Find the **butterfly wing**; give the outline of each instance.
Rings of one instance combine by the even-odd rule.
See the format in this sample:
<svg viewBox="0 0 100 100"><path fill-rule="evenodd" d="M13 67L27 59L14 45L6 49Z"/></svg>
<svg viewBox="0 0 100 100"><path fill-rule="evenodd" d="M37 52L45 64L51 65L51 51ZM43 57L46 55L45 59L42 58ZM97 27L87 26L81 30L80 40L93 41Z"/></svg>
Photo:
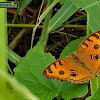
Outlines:
<svg viewBox="0 0 100 100"><path fill-rule="evenodd" d="M100 75L100 31L96 31L98 32L93 33L82 42L79 46L76 52L76 53L80 59L84 62L93 74L97 76L99 73Z"/></svg>
<svg viewBox="0 0 100 100"><path fill-rule="evenodd" d="M57 79L63 81L70 81L72 83L85 83L90 82L88 81L93 79L93 78L92 74L88 72L85 68L81 67L79 66L81 66L80 63L75 62L72 58L67 58L69 57L65 58L59 59L51 64L44 70L43 75L49 79L54 78L52 79Z"/></svg>

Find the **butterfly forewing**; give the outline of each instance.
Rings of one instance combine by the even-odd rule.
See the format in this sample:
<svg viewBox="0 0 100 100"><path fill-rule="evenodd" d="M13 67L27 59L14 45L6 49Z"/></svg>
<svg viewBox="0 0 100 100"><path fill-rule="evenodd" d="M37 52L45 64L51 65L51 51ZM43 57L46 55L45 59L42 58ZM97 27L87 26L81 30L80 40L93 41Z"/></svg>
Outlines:
<svg viewBox="0 0 100 100"><path fill-rule="evenodd" d="M81 60L85 63L93 74L96 75L96 76L100 74L100 31L96 31L98 32L93 33L84 40L79 46L76 52L76 53Z"/></svg>

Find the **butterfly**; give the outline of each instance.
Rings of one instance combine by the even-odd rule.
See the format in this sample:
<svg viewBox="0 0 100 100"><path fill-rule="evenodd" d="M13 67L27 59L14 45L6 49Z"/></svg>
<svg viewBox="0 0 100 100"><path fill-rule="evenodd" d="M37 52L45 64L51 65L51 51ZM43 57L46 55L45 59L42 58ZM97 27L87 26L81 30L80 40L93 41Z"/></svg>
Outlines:
<svg viewBox="0 0 100 100"><path fill-rule="evenodd" d="M87 83L95 77L93 76L98 76L100 73L100 31L96 31L98 32L95 32L90 35L81 42L76 51L76 54L72 52L71 54L70 52L70 57L67 57L59 59L55 61L48 66L47 67L43 72L43 75L49 79L56 79L62 81L68 81L72 83L78 83L76 84L83 83Z"/></svg>

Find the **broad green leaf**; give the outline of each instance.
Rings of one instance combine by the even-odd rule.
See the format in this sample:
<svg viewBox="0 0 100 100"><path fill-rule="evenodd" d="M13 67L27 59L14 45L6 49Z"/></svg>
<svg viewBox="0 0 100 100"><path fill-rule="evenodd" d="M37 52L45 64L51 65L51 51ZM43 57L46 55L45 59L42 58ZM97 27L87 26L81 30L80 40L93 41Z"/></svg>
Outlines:
<svg viewBox="0 0 100 100"><path fill-rule="evenodd" d="M26 87L28 87L31 92L37 95L40 99L41 100L50 100L54 97L57 96L58 92L57 88L55 87L53 82L52 81L45 78L42 73L46 66L55 60L53 56L51 56L48 52L48 54L43 52L43 48L41 44L42 43L38 43L34 48L30 50L27 54L21 61L15 69L15 77L17 78L19 82L23 83Z"/></svg>
<svg viewBox="0 0 100 100"><path fill-rule="evenodd" d="M71 16L75 13L76 9L77 11L78 9L75 5L71 0L67 0L64 4L59 10L53 17L50 21L49 28L49 29L47 30L52 31L58 27L61 25L59 24L61 24Z"/></svg>
<svg viewBox="0 0 100 100"><path fill-rule="evenodd" d="M66 82L64 82L62 86L62 88L60 92L61 97L63 97L65 99L69 99L74 98L81 97L87 94L88 90L88 85L86 84L74 84Z"/></svg>

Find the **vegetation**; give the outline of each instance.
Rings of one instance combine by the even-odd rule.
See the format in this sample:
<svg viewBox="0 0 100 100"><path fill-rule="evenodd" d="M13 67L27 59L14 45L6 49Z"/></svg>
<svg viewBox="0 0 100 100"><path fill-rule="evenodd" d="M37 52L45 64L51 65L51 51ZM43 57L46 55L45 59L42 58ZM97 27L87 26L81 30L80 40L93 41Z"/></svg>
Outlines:
<svg viewBox="0 0 100 100"><path fill-rule="evenodd" d="M3 100L50 100L54 98L55 97L59 100L62 98L65 100L68 100L72 98L79 98L89 100L99 100L100 98L99 94L100 92L99 86L100 84L100 77L98 77L91 81L89 89L88 88L88 84L74 84L67 82L60 82L56 80L49 80L47 79L42 75L43 71L46 67L48 65L54 61L55 57L48 53L46 52L52 52L56 48L64 44L64 46L68 43L69 43L63 50L60 55L56 55L56 59L60 56L61 57L69 56L70 52L75 52L77 47L84 38L85 37L79 38L80 37L81 37L85 31L83 30L86 30L86 35L88 36L89 34L98 30L100 30L100 16L99 12L100 6L100 1L98 0L84 0L86 1L80 0L47 0L47 2L43 1L42 1L40 9L38 9L38 17L34 15L34 16L30 14L30 11L28 14L28 11L24 12L25 9L31 10L33 15L33 10L30 8L34 6L32 5L31 5L33 1L30 3L31 0L23 1L25 0L20 0L18 9L13 11L14 16L13 19L11 24L7 24L7 22L9 22L8 18L6 23L6 12L5 8L0 8L0 14L3 16L0 16L0 23L1 27L0 28L1 32L0 41L0 52L1 58L0 63L1 67L0 68L0 78L1 82L0 83L0 99ZM30 41L31 40L26 56L25 54L20 56L15 52L18 52L19 54L18 46L20 41L23 42L23 37L26 33L30 33L31 32L32 34L32 41L30 37ZM55 14L53 14L53 8L57 6L58 3L63 4ZM24 24L24 19L27 15L29 17L25 19L31 18L28 23ZM9 44L7 48L6 44L7 46L7 31L9 36L8 40ZM89 93L89 92L91 88L91 96L85 94ZM11 36L14 34L15 36L12 40ZM10 61L9 66L7 60L8 58ZM13 64L11 64L11 62L15 64L16 65L15 69ZM8 13L12 11L13 10L8 9ZM67 36L68 40L67 43L65 43L67 39L65 37ZM53 46L49 43L53 41ZM55 42L54 37L55 39L60 41ZM6 26L9 27L8 32ZM28 42L28 39L26 37L26 41ZM0 0L3 2L6 0ZM60 50L62 50L62 47L60 47ZM13 68L14 70L14 76L13 73ZM64 37L62 38L58 39L60 38L58 37ZM33 30L31 29L29 28L33 28ZM16 51L14 52L12 51L12 50ZM82 23L87 22L84 24ZM68 34L71 33L72 31L72 34ZM25 49L20 48L23 50ZM29 34L28 35L25 36L29 36ZM54 52L53 55L55 55ZM47 7L46 9L44 8ZM8 16L9 18L9 13ZM42 33L41 31L42 28ZM20 57L23 56L25 57Z"/></svg>

